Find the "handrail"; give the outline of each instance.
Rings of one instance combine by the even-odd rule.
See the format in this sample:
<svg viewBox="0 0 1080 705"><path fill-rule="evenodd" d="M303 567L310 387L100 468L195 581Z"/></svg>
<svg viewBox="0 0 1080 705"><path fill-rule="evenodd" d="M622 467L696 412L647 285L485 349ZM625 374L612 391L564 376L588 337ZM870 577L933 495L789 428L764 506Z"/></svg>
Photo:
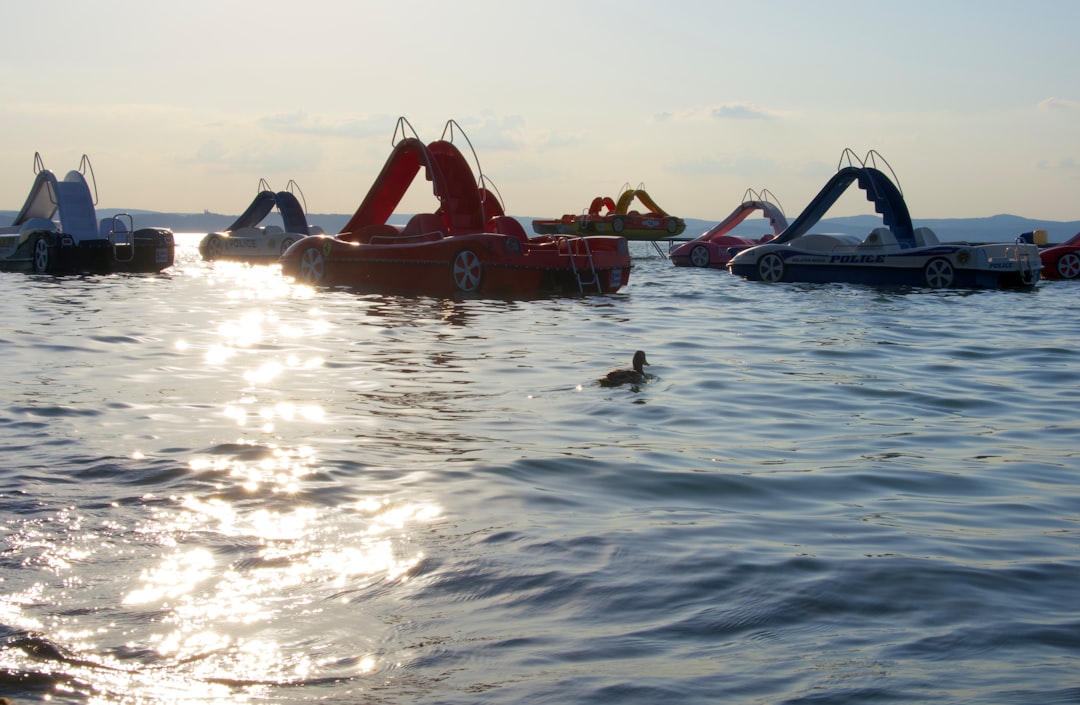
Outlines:
<svg viewBox="0 0 1080 705"><path fill-rule="evenodd" d="M264 191L272 191L272 189L268 182L265 178L260 177L260 179L257 188L257 193L260 193Z"/></svg>
<svg viewBox="0 0 1080 705"><path fill-rule="evenodd" d="M482 174L478 179L478 188L481 195L481 204L483 204L486 199L486 193L489 187L499 202L500 206L505 214L505 202L497 187L491 179Z"/></svg>
<svg viewBox="0 0 1080 705"><path fill-rule="evenodd" d="M36 178L41 173L46 170L43 163L43 160L39 152L35 152L34 159L34 173ZM51 205L56 206L58 205L58 201L53 184L48 181L46 191Z"/></svg>
<svg viewBox="0 0 1080 705"><path fill-rule="evenodd" d="M781 213L787 216L778 198L770 191L766 188L763 188L759 194L761 201L771 203L777 206Z"/></svg>
<svg viewBox="0 0 1080 705"><path fill-rule="evenodd" d="M392 137L391 144L394 149L398 144L408 138L405 132L406 126L412 134L412 138L420 145L428 171L432 176L433 194L441 205L444 201L444 197L439 193L438 186L439 179L434 178L435 173L438 172L441 178L441 172L431 158L430 152L427 147L419 137L417 133L409 121L403 116L399 116ZM397 139L400 131L401 138Z"/></svg>
<svg viewBox="0 0 1080 705"><path fill-rule="evenodd" d="M298 193L303 204L304 212L307 213L308 209L304 195L300 187L294 180L290 179L286 185L285 191L295 194L293 188Z"/></svg>
<svg viewBox="0 0 1080 705"><path fill-rule="evenodd" d="M485 178L476 151L469 138L461 126L454 119L450 119L444 126L440 139L445 140L453 144L455 127L467 144L475 162L477 170L477 187L479 191L481 200L481 206L483 206L486 200L483 188L485 183ZM449 139L447 140L447 134L449 131Z"/></svg>
<svg viewBox="0 0 1080 705"><path fill-rule="evenodd" d="M94 197L92 203L94 206L98 206L98 192L96 182L96 177L89 159L88 155L84 154L81 159L78 171L85 177L88 171L93 183Z"/></svg>
<svg viewBox="0 0 1080 705"><path fill-rule="evenodd" d="M869 163L875 168L880 170L877 165L877 160L880 159L892 176L893 181L902 197L904 195L898 178L895 172L885 158L875 150L871 149L867 154L863 161L864 165Z"/></svg>
<svg viewBox="0 0 1080 705"><path fill-rule="evenodd" d="M406 139L405 128L407 126L413 137L419 141L419 136L413 127L404 116L399 116L392 138L391 146L395 148L399 141L398 136L399 130L402 135L401 140Z"/></svg>

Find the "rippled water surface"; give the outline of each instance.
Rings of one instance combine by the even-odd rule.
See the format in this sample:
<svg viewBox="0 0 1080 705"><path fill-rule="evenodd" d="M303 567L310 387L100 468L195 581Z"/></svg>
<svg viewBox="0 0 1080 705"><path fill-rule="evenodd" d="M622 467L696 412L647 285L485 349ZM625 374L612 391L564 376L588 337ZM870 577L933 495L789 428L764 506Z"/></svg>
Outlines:
<svg viewBox="0 0 1080 705"><path fill-rule="evenodd" d="M1080 703L1080 421L1080 285L1045 281L1033 292L941 292L743 282L723 272L679 269L642 249L628 286L616 295L514 302L393 297L293 287L276 267L200 262L194 239L184 240L174 268L162 276L53 279L0 273L7 311L0 324L0 693L18 702L118 703ZM638 388L602 388L594 380L640 348L648 352L650 380Z"/></svg>

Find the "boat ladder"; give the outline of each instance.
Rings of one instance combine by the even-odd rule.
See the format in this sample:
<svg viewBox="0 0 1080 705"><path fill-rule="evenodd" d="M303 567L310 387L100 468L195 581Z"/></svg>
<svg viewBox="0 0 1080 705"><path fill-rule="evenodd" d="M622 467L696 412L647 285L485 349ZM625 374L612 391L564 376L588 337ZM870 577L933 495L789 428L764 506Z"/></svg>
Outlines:
<svg viewBox="0 0 1080 705"><path fill-rule="evenodd" d="M121 213L113 216L109 221L108 240L112 248L114 260L118 262L129 262L133 260L135 253L133 219L130 214ZM126 218L127 222L122 220Z"/></svg>
<svg viewBox="0 0 1080 705"><path fill-rule="evenodd" d="M1019 236L1016 241L1017 246L1014 250L1017 268L1022 281L1024 285L1032 285L1037 282L1042 266L1041 258L1036 257L1037 266L1033 263L1029 248L1021 246L1026 242Z"/></svg>
<svg viewBox="0 0 1080 705"><path fill-rule="evenodd" d="M559 236L561 243L565 245L571 269L577 281L580 293L584 293L586 286L591 287L595 286L597 293L602 293L599 277L596 271L588 240L584 238L568 236ZM575 254L570 239L581 243L584 249L588 264L588 269L576 267Z"/></svg>

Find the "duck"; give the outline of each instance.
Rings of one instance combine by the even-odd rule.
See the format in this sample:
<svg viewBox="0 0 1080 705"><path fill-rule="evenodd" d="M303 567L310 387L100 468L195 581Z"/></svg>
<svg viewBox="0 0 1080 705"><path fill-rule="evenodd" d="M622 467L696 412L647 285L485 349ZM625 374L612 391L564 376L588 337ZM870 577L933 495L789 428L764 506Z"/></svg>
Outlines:
<svg viewBox="0 0 1080 705"><path fill-rule="evenodd" d="M634 353L632 363L634 369L617 369L610 372L598 381L601 386L610 387L619 386L625 384L639 384L645 382L646 378L643 367L649 364L643 351L638 350Z"/></svg>

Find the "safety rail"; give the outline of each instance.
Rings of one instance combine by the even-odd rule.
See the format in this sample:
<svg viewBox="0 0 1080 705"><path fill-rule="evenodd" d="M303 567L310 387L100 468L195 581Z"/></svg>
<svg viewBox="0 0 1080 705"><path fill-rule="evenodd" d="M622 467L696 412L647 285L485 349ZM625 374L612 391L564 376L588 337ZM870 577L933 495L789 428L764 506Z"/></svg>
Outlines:
<svg viewBox="0 0 1080 705"><path fill-rule="evenodd" d="M602 293L602 287L597 274L588 239L574 236L559 235L555 237L558 248L565 246L571 269L579 286L579 293L584 293L586 286L595 286L598 293ZM590 279L583 279L584 268L579 269L575 260L575 253L571 240L584 247Z"/></svg>
<svg viewBox="0 0 1080 705"><path fill-rule="evenodd" d="M130 262L134 258L135 252L133 217L126 213L117 213L109 219L110 223L108 235L108 240L113 250L113 256L116 262ZM124 218L128 220L125 228Z"/></svg>
<svg viewBox="0 0 1080 705"><path fill-rule="evenodd" d="M1032 261L1030 248L1024 246L1029 244L1022 235L1016 238L1015 242L1014 255L1017 269L1023 284L1029 286L1035 284L1038 280L1042 267L1042 260L1037 254L1034 259L1037 263L1037 267Z"/></svg>
<svg viewBox="0 0 1080 705"><path fill-rule="evenodd" d="M420 138L411 124L404 116L399 116L392 136L391 145L394 149L402 141L409 138L405 131L406 127L420 146L433 187L433 194L440 203L444 204L444 196L438 192L438 184L442 179L441 170L431 157L430 151ZM440 178L434 178L437 172Z"/></svg>

